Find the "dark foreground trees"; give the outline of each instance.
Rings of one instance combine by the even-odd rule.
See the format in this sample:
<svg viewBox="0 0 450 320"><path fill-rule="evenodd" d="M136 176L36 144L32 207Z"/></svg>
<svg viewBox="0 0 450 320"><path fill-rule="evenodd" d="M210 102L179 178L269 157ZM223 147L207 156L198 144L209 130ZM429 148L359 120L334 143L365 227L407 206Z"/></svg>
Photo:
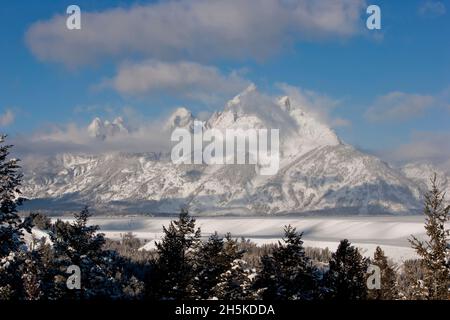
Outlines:
<svg viewBox="0 0 450 320"><path fill-rule="evenodd" d="M194 286L195 274L197 267L195 263L196 254L200 245L200 229L195 229L195 219L190 216L186 210L182 210L178 220L171 222L168 228L164 227L163 228L165 234L161 242L157 243L157 248L158 256L150 284L147 288L152 295L152 298L167 299L194 299L198 293Z"/></svg>
<svg viewBox="0 0 450 320"><path fill-rule="evenodd" d="M301 238L302 234L297 233L295 228L289 225L284 230L285 234L284 238L272 252L271 254L262 256L261 261L262 267L257 281L257 285L262 291L262 297L266 299L289 300L310 300L319 297L318 272L309 257L306 256Z"/></svg>
<svg viewBox="0 0 450 320"><path fill-rule="evenodd" d="M329 299L346 300L361 300L367 298L366 274L369 263L367 258L363 258L358 249L351 245L351 243L346 239L341 241L335 253L333 253L329 265L329 271L326 277L328 291L326 295Z"/></svg>
<svg viewBox="0 0 450 320"><path fill-rule="evenodd" d="M21 205L23 200L20 196L20 192L19 188L22 180L22 176L19 171L18 160L10 158L10 150L12 146L4 144L6 136L0 134L0 299L18 298L24 295L24 290L21 277L24 271L20 272L23 268L25 264L25 252L22 247L24 246L23 235L23 230L29 230L30 226L22 221L17 213L17 206Z"/></svg>
<svg viewBox="0 0 450 320"><path fill-rule="evenodd" d="M197 255L196 266L195 284L198 298L205 299L216 297L224 292L223 288L216 287L220 283L225 286L227 270L228 271L233 268L234 263L236 266L236 261L242 259L244 252L238 246L238 241L232 238L230 234L227 234L224 239L214 232L207 241L203 243Z"/></svg>
<svg viewBox="0 0 450 320"><path fill-rule="evenodd" d="M371 260L371 264L378 266L381 272L380 290L368 290L369 299L382 300L395 300L399 298L398 289L397 279L397 275L393 263L389 261L384 252L378 245L374 254L373 260Z"/></svg>

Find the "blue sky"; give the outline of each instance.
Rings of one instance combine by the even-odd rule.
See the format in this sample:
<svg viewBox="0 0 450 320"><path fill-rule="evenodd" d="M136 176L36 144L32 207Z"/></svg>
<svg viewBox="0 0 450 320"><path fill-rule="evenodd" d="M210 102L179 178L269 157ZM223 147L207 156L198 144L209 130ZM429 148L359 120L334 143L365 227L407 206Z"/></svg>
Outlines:
<svg viewBox="0 0 450 320"><path fill-rule="evenodd" d="M254 1L243 2L223 1L214 6L186 0L180 2L118 1L62 1L48 0L32 1L3 1L0 8L1 43L0 57L0 130L11 135L32 135L52 125L63 126L72 123L81 127L86 125L96 116L107 118L126 114L124 108L150 121L183 104L195 112L220 110L224 102L252 82L269 94L280 95L280 83L316 93L337 102L333 107L323 107L331 119L341 119L332 124L343 140L366 150L379 153L395 153L395 158L433 156L444 158L449 155L441 145L430 151L431 145L450 140L450 1L423 0L399 1L326 0L322 1L291 0L267 1L267 8ZM82 32L65 30L65 10L70 3L79 5L82 12ZM369 32L365 26L367 4L379 4L382 15L382 30ZM143 77L144 87L128 78L137 70L150 70L153 75ZM186 84L181 81L186 72L195 72L199 77ZM172 70L181 77L174 80L166 76ZM238 17L231 6L238 7ZM301 10L311 10L305 16Z"/></svg>

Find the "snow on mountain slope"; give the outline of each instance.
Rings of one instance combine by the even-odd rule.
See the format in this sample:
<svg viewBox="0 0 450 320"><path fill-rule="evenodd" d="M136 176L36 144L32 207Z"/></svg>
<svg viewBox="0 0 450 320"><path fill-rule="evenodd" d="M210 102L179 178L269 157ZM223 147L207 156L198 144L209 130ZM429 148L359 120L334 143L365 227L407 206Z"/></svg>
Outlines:
<svg viewBox="0 0 450 320"><path fill-rule="evenodd" d="M430 179L436 172L438 187L442 190L447 193L447 201L450 194L450 173L437 167L430 164L425 163L421 162L411 163L407 164L401 168L404 175L416 183L421 186L422 189L426 189L430 187L431 182Z"/></svg>
<svg viewBox="0 0 450 320"><path fill-rule="evenodd" d="M30 200L27 208L63 210L74 210L86 204L100 211L115 212L127 212L176 213L181 206L188 206L193 213L207 215L238 214L319 213L348 214L413 213L421 208L421 196L427 187L411 166L398 171L375 157L361 152L341 142L333 130L307 112L305 107L294 103L286 96L276 101L260 93L255 86L251 86L228 102L223 111L214 113L205 124L205 128L214 128L219 130L259 128L280 129L280 168L275 176L258 176L253 165L173 165L168 155L158 151L138 154L122 153L108 153L97 155L82 155L64 154L48 159L26 171L23 192ZM94 137L105 139L114 138L114 134L121 133L126 134L125 126L119 119L111 123L95 119L88 129ZM180 107L166 121L162 129L170 133L175 127L192 128L194 119L190 111Z"/></svg>
<svg viewBox="0 0 450 320"><path fill-rule="evenodd" d="M386 212L411 213L419 206L420 190L399 172L391 168L385 163L375 157L362 153L347 145L339 144L339 145L319 147L297 158L280 170L278 174L255 192L254 205L262 210L271 212L284 211L294 211L298 208L304 208L308 211L318 211L353 214L362 214Z"/></svg>

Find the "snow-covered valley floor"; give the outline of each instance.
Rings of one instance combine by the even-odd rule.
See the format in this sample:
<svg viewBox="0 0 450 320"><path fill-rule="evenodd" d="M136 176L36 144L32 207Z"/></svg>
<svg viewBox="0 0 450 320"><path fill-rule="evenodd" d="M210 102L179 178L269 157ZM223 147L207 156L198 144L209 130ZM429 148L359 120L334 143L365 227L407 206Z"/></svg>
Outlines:
<svg viewBox="0 0 450 320"><path fill-rule="evenodd" d="M290 224L298 229L296 230L304 233L305 246L324 248L327 247L331 250L335 250L340 240L346 238L362 250L366 256L372 256L376 246L380 245L388 256L397 262L416 257L414 250L409 247L408 239L412 233L420 238L424 238L424 216L354 216L352 217L219 217L197 218L197 224L200 228L205 238L216 231L220 234L231 233L233 237L250 239L259 245L277 242L283 235L283 226ZM131 232L140 238L149 241L142 249L149 249L154 248L154 243L160 239L163 234L161 226L169 224L171 218L151 217L93 217L90 223L99 225L101 231L107 238L119 239L123 233Z"/></svg>

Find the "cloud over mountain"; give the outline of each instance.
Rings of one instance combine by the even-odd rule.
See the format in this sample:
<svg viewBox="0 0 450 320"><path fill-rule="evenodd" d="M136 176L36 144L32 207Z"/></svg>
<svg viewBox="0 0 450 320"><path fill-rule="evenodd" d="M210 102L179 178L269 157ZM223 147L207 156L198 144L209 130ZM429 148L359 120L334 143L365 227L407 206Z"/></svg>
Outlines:
<svg viewBox="0 0 450 320"><path fill-rule="evenodd" d="M450 171L450 133L446 132L415 132L411 137L409 142L400 145L392 149L385 150L382 154L387 160L400 163L411 162L426 162L435 164Z"/></svg>

